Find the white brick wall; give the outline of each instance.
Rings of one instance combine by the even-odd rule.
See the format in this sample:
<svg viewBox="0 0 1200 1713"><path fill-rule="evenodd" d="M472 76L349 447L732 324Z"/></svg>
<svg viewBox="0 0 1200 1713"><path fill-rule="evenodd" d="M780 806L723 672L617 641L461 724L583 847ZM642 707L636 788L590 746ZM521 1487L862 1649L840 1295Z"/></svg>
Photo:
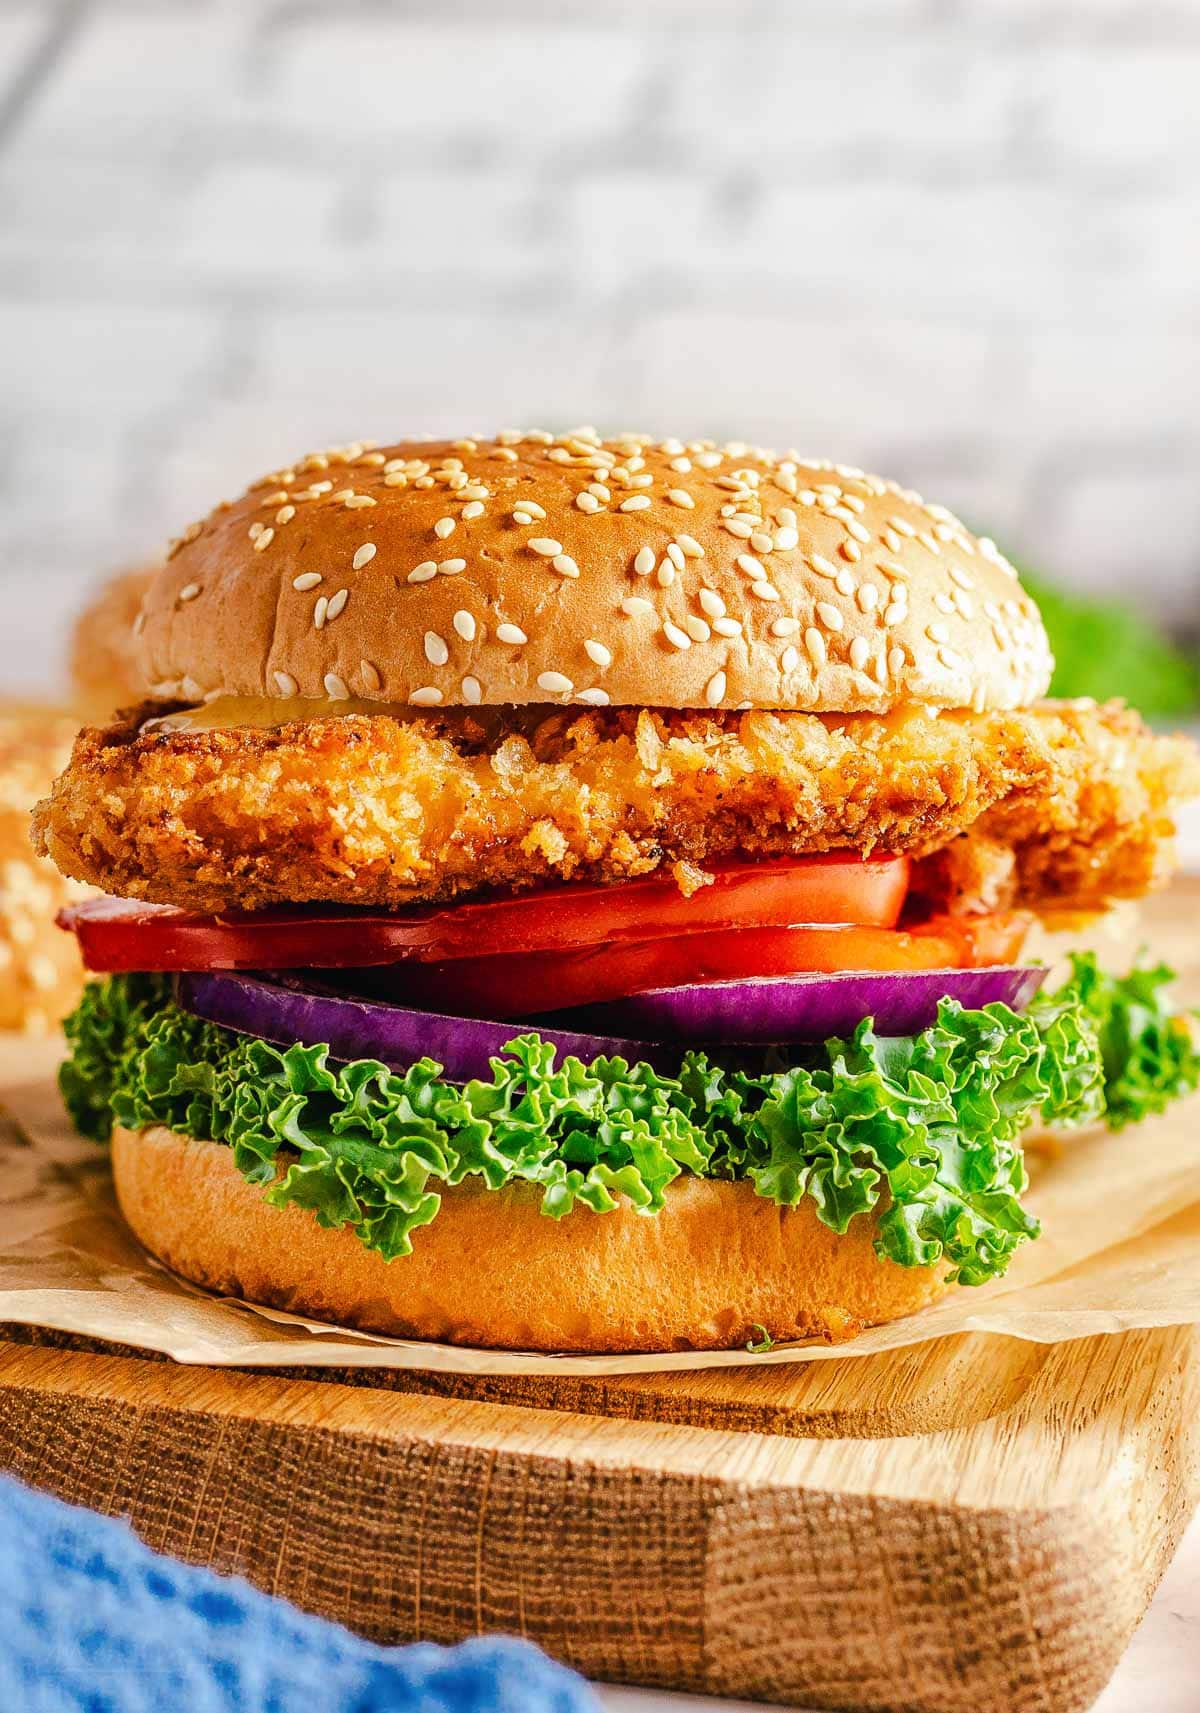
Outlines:
<svg viewBox="0 0 1200 1713"><path fill-rule="evenodd" d="M43 685L61 626L89 575L153 548L167 531L284 454L324 439L537 421L739 434L873 463L960 507L1023 554L1082 586L1135 589L1182 631L1200 630L1200 0L732 0L449 0L437 9L381 0L0 0L0 560L7 582L0 681Z"/></svg>

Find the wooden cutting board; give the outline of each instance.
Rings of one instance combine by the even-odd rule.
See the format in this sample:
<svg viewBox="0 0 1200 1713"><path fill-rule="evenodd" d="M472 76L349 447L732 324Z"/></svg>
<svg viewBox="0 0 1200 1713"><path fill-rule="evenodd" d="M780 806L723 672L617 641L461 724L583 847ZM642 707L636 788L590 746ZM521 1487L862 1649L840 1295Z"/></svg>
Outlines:
<svg viewBox="0 0 1200 1713"><path fill-rule="evenodd" d="M53 1333L0 1326L0 1467L64 1497L128 1519L149 1543L176 1556L232 1572L381 1641L452 1640L488 1629L522 1633L591 1677L833 1708L884 1709L897 1713L1064 1713L1089 1706L1113 1670L1200 1498L1200 1334L1191 1329L1126 1332L1051 1347L970 1334L885 1355L800 1365L604 1378L481 1378L375 1370L250 1373L187 1367ZM1159 906L1176 958L1198 974L1197 892L1189 888Z"/></svg>
<svg viewBox="0 0 1200 1713"><path fill-rule="evenodd" d="M1114 1668L1200 1497L1200 1340L1190 1329L1128 1333L1050 1347L971 1335L886 1356L800 1366L592 1380L481 1380L396 1372L253 1374L184 1367L142 1356L0 1343L0 1466L65 1498L126 1518L155 1548L231 1572L382 1641L451 1640L490 1629L524 1634L589 1676L826 1707L953 1713L1059 1713L1088 1707Z"/></svg>

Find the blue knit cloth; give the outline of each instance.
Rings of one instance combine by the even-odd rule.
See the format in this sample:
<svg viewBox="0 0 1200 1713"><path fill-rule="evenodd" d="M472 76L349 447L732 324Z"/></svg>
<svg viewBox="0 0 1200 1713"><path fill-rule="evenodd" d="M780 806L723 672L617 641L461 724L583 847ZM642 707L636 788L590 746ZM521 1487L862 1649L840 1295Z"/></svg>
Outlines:
<svg viewBox="0 0 1200 1713"><path fill-rule="evenodd" d="M248 1584L162 1558L143 1545L128 1527L0 1478L0 1708L5 1713L460 1713L596 1713L596 1699L583 1681L524 1642L502 1638L477 1639L448 1650L427 1643L400 1649L383 1649L252 1589Z"/></svg>

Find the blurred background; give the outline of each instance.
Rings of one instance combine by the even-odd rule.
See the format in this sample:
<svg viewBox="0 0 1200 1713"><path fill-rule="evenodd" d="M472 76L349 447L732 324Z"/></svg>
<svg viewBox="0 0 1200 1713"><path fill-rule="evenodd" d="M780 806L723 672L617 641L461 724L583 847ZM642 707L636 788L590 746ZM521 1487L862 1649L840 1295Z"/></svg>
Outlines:
<svg viewBox="0 0 1200 1713"><path fill-rule="evenodd" d="M437 6L375 0L0 0L0 564L5 583L0 676L8 692L51 693L63 678L64 628L98 574L156 553L166 535L258 472L315 443L529 424L737 436L879 468L954 508L1064 594L1047 600L1063 662L1062 690L1118 689L1169 715L1194 702L1200 613L1200 7L1196 0L653 0L445 0ZM1136 629L1136 617L1171 635L1170 651ZM1092 606L1116 597L1133 618Z"/></svg>

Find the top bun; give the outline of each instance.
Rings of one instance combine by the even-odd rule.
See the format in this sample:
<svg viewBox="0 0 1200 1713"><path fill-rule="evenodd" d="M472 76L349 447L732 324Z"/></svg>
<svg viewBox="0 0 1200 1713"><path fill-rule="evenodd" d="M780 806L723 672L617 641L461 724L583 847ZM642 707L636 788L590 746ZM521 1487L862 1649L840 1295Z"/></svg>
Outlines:
<svg viewBox="0 0 1200 1713"><path fill-rule="evenodd" d="M142 620L143 669L156 697L197 701L219 697L347 699L420 706L539 703L882 712L911 703L980 710L1024 706L1046 692L1053 664L1041 619L1008 563L987 538L974 538L947 510L860 470L746 446L577 431L556 437L542 431L376 448L363 442L310 455L266 477L184 533L147 595Z"/></svg>

